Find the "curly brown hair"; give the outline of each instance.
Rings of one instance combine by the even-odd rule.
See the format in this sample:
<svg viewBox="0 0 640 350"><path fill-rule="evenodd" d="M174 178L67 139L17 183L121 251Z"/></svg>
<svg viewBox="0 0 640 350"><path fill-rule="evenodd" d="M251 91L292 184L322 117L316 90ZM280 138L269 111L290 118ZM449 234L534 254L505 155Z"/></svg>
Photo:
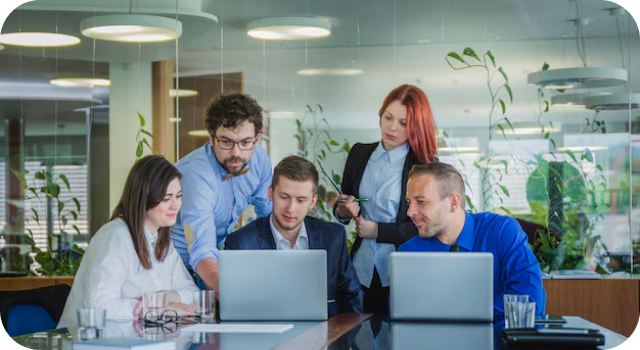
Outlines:
<svg viewBox="0 0 640 350"><path fill-rule="evenodd" d="M247 120L255 126L256 134L262 132L263 126L263 110L256 100L245 94L238 93L224 94L216 96L212 99L207 108L205 114L205 124L208 131L213 136L219 127L234 129L240 124Z"/></svg>

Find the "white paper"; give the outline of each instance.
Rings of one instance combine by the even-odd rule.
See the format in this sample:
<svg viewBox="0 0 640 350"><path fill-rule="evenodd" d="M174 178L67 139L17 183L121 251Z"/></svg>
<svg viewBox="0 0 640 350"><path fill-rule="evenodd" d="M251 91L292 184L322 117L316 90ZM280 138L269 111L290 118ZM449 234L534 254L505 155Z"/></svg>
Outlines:
<svg viewBox="0 0 640 350"><path fill-rule="evenodd" d="M219 333L283 333L293 328L294 324L199 324L181 328L182 332Z"/></svg>

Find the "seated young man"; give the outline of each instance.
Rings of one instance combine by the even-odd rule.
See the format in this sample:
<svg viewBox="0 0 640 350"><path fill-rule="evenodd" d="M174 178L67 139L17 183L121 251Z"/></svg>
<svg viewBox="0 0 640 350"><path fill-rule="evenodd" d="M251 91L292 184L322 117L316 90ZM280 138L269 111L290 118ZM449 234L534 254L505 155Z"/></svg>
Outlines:
<svg viewBox="0 0 640 350"><path fill-rule="evenodd" d="M448 164L433 162L434 163L415 165L410 172L406 196L409 206L407 214L418 229L419 234L399 247L399 251L430 252L491 252L494 257L494 320L504 319L503 295L508 294L529 295L531 301L536 302L536 315L544 316L546 303L546 294L543 288L540 266L529 246L527 237L515 219L489 212L473 214L464 211L465 191L463 179L457 170Z"/></svg>
<svg viewBox="0 0 640 350"><path fill-rule="evenodd" d="M290 156L282 160L274 169L272 184L269 189L268 196L273 203L273 210L270 216L259 218L228 236L225 246L227 250L240 249L268 249L287 250L324 249L327 253L328 299L336 301L337 313L362 313L363 309L360 285L347 251L346 232L342 225L326 222L307 216L308 212L315 207L318 198L316 191L318 186L319 176L315 166L305 158Z"/></svg>

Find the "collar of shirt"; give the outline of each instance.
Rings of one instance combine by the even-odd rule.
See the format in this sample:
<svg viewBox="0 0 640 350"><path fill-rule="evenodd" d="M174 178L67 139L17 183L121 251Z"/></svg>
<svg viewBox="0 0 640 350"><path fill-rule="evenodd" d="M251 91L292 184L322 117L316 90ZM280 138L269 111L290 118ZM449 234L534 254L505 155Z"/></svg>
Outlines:
<svg viewBox="0 0 640 350"><path fill-rule="evenodd" d="M157 240L158 233L157 231L153 234L150 233L146 227L144 227L144 232L148 243L153 247L154 247Z"/></svg>
<svg viewBox="0 0 640 350"><path fill-rule="evenodd" d="M383 146L382 141L380 141L378 145L372 154L370 159L375 161L379 159L386 153L389 157L390 163L394 163L399 160L406 158L409 152L410 147L407 141L402 145L390 151L386 151Z"/></svg>
<svg viewBox="0 0 640 350"><path fill-rule="evenodd" d="M465 222L462 230L455 244L467 251L472 251L475 237L475 221L472 216L469 212L465 212Z"/></svg>
<svg viewBox="0 0 640 350"><path fill-rule="evenodd" d="M269 218L269 222L272 233L276 246L279 246L280 242L283 241L287 244L287 246L292 248L289 241L284 238L278 231L275 227L273 223L273 214L271 214ZM296 246L300 247L301 240L306 240L308 243L308 236L306 226L303 221L297 238L294 247Z"/></svg>

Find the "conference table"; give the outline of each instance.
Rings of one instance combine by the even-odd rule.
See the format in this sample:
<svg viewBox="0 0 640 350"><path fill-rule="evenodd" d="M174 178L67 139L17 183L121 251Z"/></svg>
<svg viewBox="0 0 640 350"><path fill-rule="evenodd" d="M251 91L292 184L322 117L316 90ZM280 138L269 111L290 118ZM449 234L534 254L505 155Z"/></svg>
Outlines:
<svg viewBox="0 0 640 350"><path fill-rule="evenodd" d="M200 333L188 331L189 324L161 327L145 327L136 322L108 322L104 330L104 337L139 337L151 340L169 340L175 342L175 350L276 349L294 349L298 350L325 349L340 350L345 349L394 349L447 349L502 350L500 336L502 329L502 323L491 324L461 323L390 322L370 315L339 314L324 322L270 322L292 324L294 328L282 333ZM13 337L18 344L31 349L54 350L72 350L75 330L61 329ZM623 343L627 338L623 336L578 317L564 317L567 322L564 326L582 328L596 329L605 335L605 345L600 349L610 349Z"/></svg>

